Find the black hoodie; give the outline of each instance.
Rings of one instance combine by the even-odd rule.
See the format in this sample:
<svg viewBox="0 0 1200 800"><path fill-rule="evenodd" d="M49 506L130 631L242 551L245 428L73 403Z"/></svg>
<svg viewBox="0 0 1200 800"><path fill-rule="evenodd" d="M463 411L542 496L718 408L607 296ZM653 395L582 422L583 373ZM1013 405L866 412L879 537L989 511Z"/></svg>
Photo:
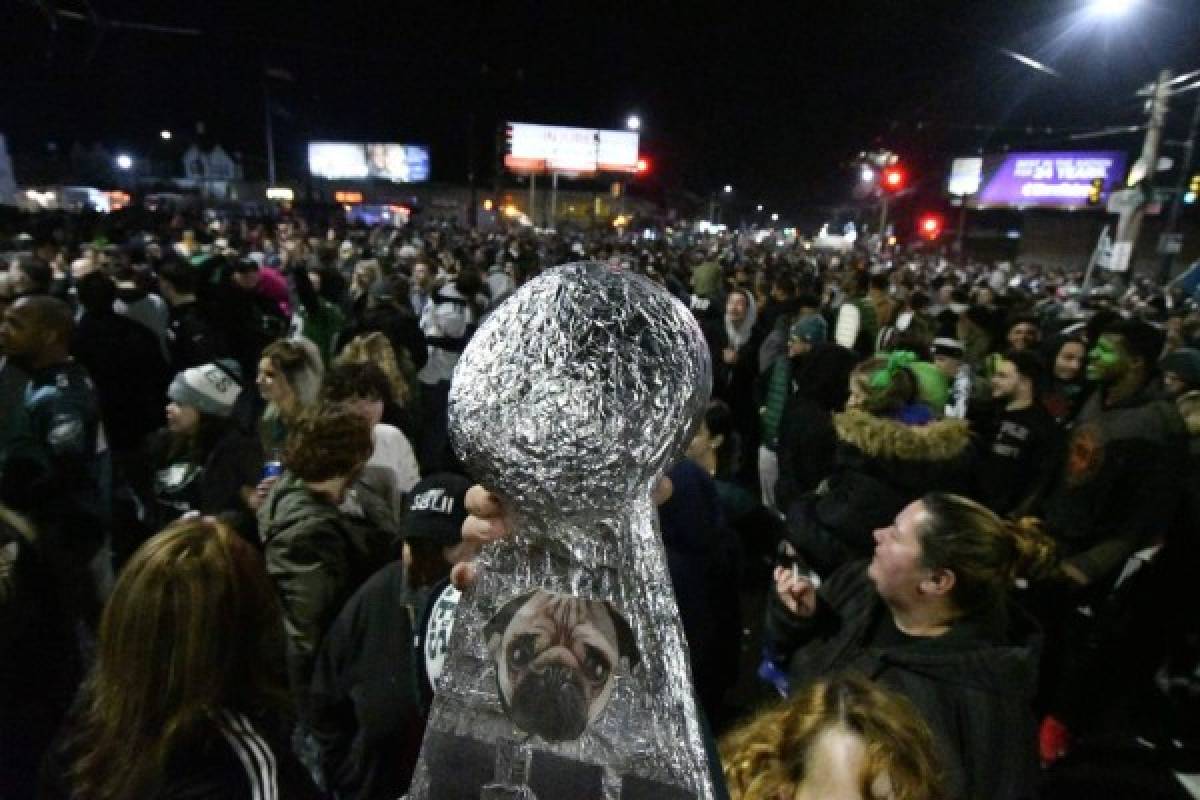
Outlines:
<svg viewBox="0 0 1200 800"><path fill-rule="evenodd" d="M930 726L942 755L950 797L1010 800L1033 797L1037 777L1036 726L1032 705L1041 647L1041 632L1032 620L1014 607L987 619L971 618L956 621L946 634L898 644L879 645L871 636L888 610L866 574L866 563L858 560L841 568L819 589L817 612L809 619L791 614L771 591L767 612L766 639L776 655L790 660L791 687L801 687L814 680L847 671L858 672L909 699Z"/></svg>

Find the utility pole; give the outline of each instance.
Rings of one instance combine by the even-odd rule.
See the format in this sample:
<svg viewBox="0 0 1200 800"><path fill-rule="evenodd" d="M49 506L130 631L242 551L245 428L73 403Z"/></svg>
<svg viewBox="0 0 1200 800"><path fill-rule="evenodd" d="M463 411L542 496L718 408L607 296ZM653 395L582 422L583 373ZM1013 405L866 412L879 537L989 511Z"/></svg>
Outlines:
<svg viewBox="0 0 1200 800"><path fill-rule="evenodd" d="M966 266L966 260L964 243L967 212L967 200L965 196L959 198L961 203L959 213L956 240L956 248L958 253L960 265Z"/></svg>
<svg viewBox="0 0 1200 800"><path fill-rule="evenodd" d="M1124 272L1130 269L1135 245L1144 215L1145 206L1152 198L1153 184L1167 111L1170 92L1171 71L1164 69L1160 73L1152 89L1147 132L1140 161L1144 165L1145 175L1138 188L1141 196L1138 202L1130 204L1121 210L1114 242L1111 269L1116 272Z"/></svg>
<svg viewBox="0 0 1200 800"><path fill-rule="evenodd" d="M549 227L557 229L557 199L559 172L553 171L551 179L551 194Z"/></svg>
<svg viewBox="0 0 1200 800"><path fill-rule="evenodd" d="M262 82L264 101L266 148L268 172L268 186L276 186L276 166L273 139L273 117L271 105L268 79L264 75Z"/></svg>
<svg viewBox="0 0 1200 800"><path fill-rule="evenodd" d="M1163 231L1164 239L1176 232L1185 194L1192 169L1197 136L1200 131L1200 98L1196 102L1181 160L1179 177L1166 224ZM1158 283L1165 286L1170 280L1174 257L1173 253L1165 252L1162 257L1158 279Z"/></svg>
<svg viewBox="0 0 1200 800"><path fill-rule="evenodd" d="M888 200L888 195L885 189L881 194L881 210L879 227L880 245L880 251L882 252L886 249L887 243L887 236Z"/></svg>
<svg viewBox="0 0 1200 800"><path fill-rule="evenodd" d="M469 192L469 205L466 217L468 226L474 228L477 223L477 212L478 206L475 165L475 115L472 111L468 113L467 124L467 165Z"/></svg>
<svg viewBox="0 0 1200 800"><path fill-rule="evenodd" d="M537 228L536 196L536 183L537 171L530 171L529 199L529 215L532 226Z"/></svg>

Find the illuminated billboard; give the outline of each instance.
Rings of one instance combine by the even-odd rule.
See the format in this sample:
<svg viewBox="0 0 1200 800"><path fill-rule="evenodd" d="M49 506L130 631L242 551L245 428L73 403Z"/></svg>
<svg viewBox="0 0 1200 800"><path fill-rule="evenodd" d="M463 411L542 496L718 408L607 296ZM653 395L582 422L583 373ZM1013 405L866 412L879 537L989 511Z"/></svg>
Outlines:
<svg viewBox="0 0 1200 800"><path fill-rule="evenodd" d="M637 173L639 137L636 132L515 123L509 123L507 127L507 150L504 165L515 172L549 172L572 173L616 172Z"/></svg>
<svg viewBox="0 0 1200 800"><path fill-rule="evenodd" d="M983 159L979 157L970 157L953 159L947 190L950 195L960 197L973 195L978 192L982 175Z"/></svg>
<svg viewBox="0 0 1200 800"><path fill-rule="evenodd" d="M970 196L969 205L975 208L1028 208L1081 209L1102 206L1112 191L1122 187L1126 172L1126 154L1118 151L1051 151L1013 153L985 156L979 166L978 190ZM970 183L960 174L959 185Z"/></svg>
<svg viewBox="0 0 1200 800"><path fill-rule="evenodd" d="M337 180L341 179L362 180L375 179L401 183L419 182L428 180L430 176L430 158L428 148L423 146L383 143L310 142L308 146L308 160L310 173L315 177Z"/></svg>

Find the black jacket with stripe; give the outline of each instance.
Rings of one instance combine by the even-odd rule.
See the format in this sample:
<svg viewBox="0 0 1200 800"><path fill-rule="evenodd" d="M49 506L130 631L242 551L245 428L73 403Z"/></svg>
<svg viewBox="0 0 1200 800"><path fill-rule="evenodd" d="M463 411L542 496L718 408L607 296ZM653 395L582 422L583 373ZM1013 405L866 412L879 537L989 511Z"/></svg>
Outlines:
<svg viewBox="0 0 1200 800"><path fill-rule="evenodd" d="M185 747L181 747L169 760L164 774L153 789L143 795L148 800L308 800L323 797L291 751L283 735L272 727L243 713L222 710L213 715L213 724ZM43 766L41 786L38 796L43 800L82 798L81 794L73 790L67 778L79 742L68 735L68 743L54 750Z"/></svg>

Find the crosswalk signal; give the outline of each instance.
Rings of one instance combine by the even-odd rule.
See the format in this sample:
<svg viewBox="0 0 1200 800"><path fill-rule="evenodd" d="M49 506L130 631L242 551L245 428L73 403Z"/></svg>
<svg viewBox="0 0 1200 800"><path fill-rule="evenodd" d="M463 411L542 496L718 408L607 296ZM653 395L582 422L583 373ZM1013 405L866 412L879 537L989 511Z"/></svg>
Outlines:
<svg viewBox="0 0 1200 800"><path fill-rule="evenodd" d="M1095 206L1100 204L1104 183L1104 178L1093 178L1091 182L1087 200L1088 205Z"/></svg>

